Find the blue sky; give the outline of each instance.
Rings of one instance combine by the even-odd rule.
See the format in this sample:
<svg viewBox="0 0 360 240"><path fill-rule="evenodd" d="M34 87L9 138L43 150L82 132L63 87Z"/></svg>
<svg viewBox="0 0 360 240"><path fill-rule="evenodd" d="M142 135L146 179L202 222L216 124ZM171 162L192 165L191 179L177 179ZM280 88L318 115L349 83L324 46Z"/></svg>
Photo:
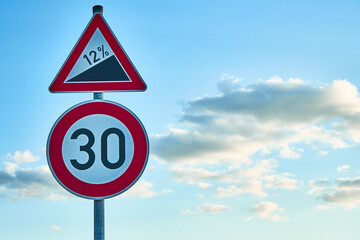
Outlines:
<svg viewBox="0 0 360 240"><path fill-rule="evenodd" d="M92 201L69 195L53 178L47 165L45 150L48 134L56 119L71 106L93 98L90 93L50 94L48 87L91 18L93 5L100 4L104 5L104 17L148 86L147 92L129 93L105 93L105 98L123 104L137 115L147 129L151 146L149 162L144 174L135 186L120 196L106 200L106 239L220 239L318 240L358 239L358 230L360 198L360 164L358 160L360 137L359 55L360 49L360 3L356 1L199 1L31 1L2 1L0 42L2 53L0 60L1 117L0 172L0 225L1 239L92 239Z"/></svg>

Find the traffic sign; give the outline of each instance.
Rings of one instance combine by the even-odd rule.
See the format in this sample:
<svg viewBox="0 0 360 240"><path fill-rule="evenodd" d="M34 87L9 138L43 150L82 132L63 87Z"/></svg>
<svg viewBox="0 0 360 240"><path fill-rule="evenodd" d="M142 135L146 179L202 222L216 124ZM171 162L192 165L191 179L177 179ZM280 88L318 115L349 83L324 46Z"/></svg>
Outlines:
<svg viewBox="0 0 360 240"><path fill-rule="evenodd" d="M67 110L56 122L52 128L49 135L47 145L47 158L51 171L55 178L64 188L72 193L81 197L98 200L115 196L125 191L129 188L138 180L145 168L147 162L149 151L149 142L145 129L139 119L129 110L123 106L113 102L102 100L96 100L80 103Z"/></svg>
<svg viewBox="0 0 360 240"><path fill-rule="evenodd" d="M99 11L94 13L88 25L53 81L49 88L49 92L78 92L123 91L146 91L146 85L125 52L103 17L101 12Z"/></svg>

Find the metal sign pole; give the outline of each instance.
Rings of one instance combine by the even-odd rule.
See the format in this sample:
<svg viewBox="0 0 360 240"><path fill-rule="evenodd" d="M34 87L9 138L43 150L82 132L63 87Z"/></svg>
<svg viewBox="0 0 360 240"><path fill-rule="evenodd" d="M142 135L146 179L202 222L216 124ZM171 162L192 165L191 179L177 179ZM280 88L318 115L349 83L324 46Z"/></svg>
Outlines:
<svg viewBox="0 0 360 240"><path fill-rule="evenodd" d="M94 240L103 240L105 239L104 234L105 236L104 225L104 200L94 200ZM103 93L101 92L94 92L93 97L94 95L94 100L99 99L103 99Z"/></svg>
<svg viewBox="0 0 360 240"><path fill-rule="evenodd" d="M94 200L94 240L104 240L104 200Z"/></svg>

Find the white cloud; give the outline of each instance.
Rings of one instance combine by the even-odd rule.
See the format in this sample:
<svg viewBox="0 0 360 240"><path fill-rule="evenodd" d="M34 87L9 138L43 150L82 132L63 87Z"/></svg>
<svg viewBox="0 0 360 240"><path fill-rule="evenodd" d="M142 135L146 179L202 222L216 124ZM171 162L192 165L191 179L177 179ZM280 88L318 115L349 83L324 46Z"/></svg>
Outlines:
<svg viewBox="0 0 360 240"><path fill-rule="evenodd" d="M165 194L172 193L175 191L172 189L162 189L160 192L160 194Z"/></svg>
<svg viewBox="0 0 360 240"><path fill-rule="evenodd" d="M322 156L328 155L328 152L326 151L321 151L320 150L319 155L323 155Z"/></svg>
<svg viewBox="0 0 360 240"><path fill-rule="evenodd" d="M217 204L205 203L204 205L200 206L197 207L197 211L203 213L214 213L218 214L226 212L230 210L231 208L228 206Z"/></svg>
<svg viewBox="0 0 360 240"><path fill-rule="evenodd" d="M156 195L156 191L150 189L154 187L154 184L150 182L147 182L143 180L136 182L132 187L123 194L121 195L124 196L128 196L145 198L152 197Z"/></svg>
<svg viewBox="0 0 360 240"><path fill-rule="evenodd" d="M63 228L59 227L61 226L55 225L50 225L49 227L55 231L63 231Z"/></svg>
<svg viewBox="0 0 360 240"><path fill-rule="evenodd" d="M209 203L205 203L205 204L196 207L196 210L193 211L189 209L186 209L182 210L181 214L183 215L186 214L197 214L201 213L216 214L220 214L231 211L231 207L229 206L218 204Z"/></svg>
<svg viewBox="0 0 360 240"><path fill-rule="evenodd" d="M341 165L343 166L339 166L337 169L338 172L344 172L348 171L351 167L348 165Z"/></svg>
<svg viewBox="0 0 360 240"><path fill-rule="evenodd" d="M215 197L227 197L236 196L244 194L252 194L261 198L267 196L266 189L279 189L292 190L297 189L298 181L294 179L292 175L285 173L276 173L277 161L273 159L267 159L243 165L239 167L229 167L225 169L212 171L198 167L173 165L170 169L170 174L176 182L184 182L188 184L197 186L204 189L209 188L217 183L222 183L227 187L216 187Z"/></svg>
<svg viewBox="0 0 360 240"><path fill-rule="evenodd" d="M217 171L212 172L204 169L191 167L173 166L170 168L170 172L176 182L185 182L191 185L196 185L204 189L211 187L211 184L206 181L215 180L225 177L225 172Z"/></svg>
<svg viewBox="0 0 360 240"><path fill-rule="evenodd" d="M41 158L38 156L36 156L32 154L29 150L27 150L23 152L17 151L15 151L15 153L13 155L9 153L7 154L7 158L12 160L15 161L16 164L19 164L31 162L35 162L39 160Z"/></svg>
<svg viewBox="0 0 360 240"><path fill-rule="evenodd" d="M282 158L293 159L297 159L301 157L301 154L292 150L290 147L286 146L287 147L282 148L280 152L280 157Z"/></svg>
<svg viewBox="0 0 360 240"><path fill-rule="evenodd" d="M276 222L288 221L288 219L284 218L277 214L275 213L278 212L282 212L285 210L279 207L276 203L270 202L261 202L253 207L251 210L253 212L257 214L259 218L269 220L275 222Z"/></svg>
<svg viewBox="0 0 360 240"><path fill-rule="evenodd" d="M289 190L294 190L298 188L298 186L299 182L296 180L289 177L294 176L290 174L282 173L284 174L270 175L264 177L264 178L266 182L265 187L266 188L282 189Z"/></svg>
<svg viewBox="0 0 360 240"><path fill-rule="evenodd" d="M247 180L244 179L242 183L237 185L233 184L225 188L221 187L217 187L215 195L217 197L227 197L236 196L244 194L251 194L256 196L260 198L263 198L267 196L266 189L278 189L293 190L297 189L298 182L297 180L286 177L279 174L274 174L272 175L268 175L255 177Z"/></svg>
<svg viewBox="0 0 360 240"><path fill-rule="evenodd" d="M18 164L11 162L3 162L6 166L5 168L5 172L9 174L14 174L16 170L17 169L19 168Z"/></svg>
<svg viewBox="0 0 360 240"><path fill-rule="evenodd" d="M251 84L244 88L239 88L238 82L222 81L231 91L222 91L220 95L204 97L188 102L181 116L181 128L171 128L167 133L153 137L152 151L155 156L169 162L180 162L190 164L217 164L224 162L233 164L246 162L250 156L258 152L278 150L281 157L290 158L300 158L300 153L294 151L290 144L303 143L311 144L320 143L333 148L342 148L350 146L348 140L356 140L356 134L349 129L349 125L356 124L360 125L360 121L354 121L354 117L360 115L360 100L357 88L346 80L336 80L331 84L325 84L321 86L312 86L298 79L290 79L286 81L276 77L266 81L259 81ZM330 128L324 127L323 123L330 122L336 120Z"/></svg>
<svg viewBox="0 0 360 240"><path fill-rule="evenodd" d="M154 185L153 183L142 180L141 180L137 182L129 189L123 194L120 196L126 197L126 196L130 197L134 197L147 198L155 196L159 194L166 194L174 192L172 189L162 189L162 190L158 192L154 190L153 191Z"/></svg>
<svg viewBox="0 0 360 240"><path fill-rule="evenodd" d="M227 188L219 187L217 188L215 196L218 197L229 197L236 196L244 194L252 194L260 198L263 198L267 196L267 193L264 192L263 184L259 181L254 181L250 182L250 181L241 186L233 185L228 186Z"/></svg>
<svg viewBox="0 0 360 240"><path fill-rule="evenodd" d="M318 205L314 208L317 210L328 210L333 208L333 206L331 205Z"/></svg>
<svg viewBox="0 0 360 240"><path fill-rule="evenodd" d="M176 182L184 182L204 188L210 188L217 183L224 183L217 187L216 196L234 196L246 193L250 193L263 198L267 195L265 190L280 188L288 190L296 189L298 182L292 177L276 172L276 165L267 169L252 159L265 158L269 154L287 159L299 159L304 150L296 147L295 144L304 144L318 148L330 147L334 149L350 147L356 142L360 142L360 131L352 129L360 129L360 100L357 88L346 80L336 80L329 84L314 86L299 79L290 78L287 82L276 76L266 81L258 81L242 87L242 81L233 76L224 76L219 85L220 94L213 96L206 96L187 102L181 114L178 126L172 126L166 133L157 135L152 138L152 154L158 159L175 165L170 171ZM240 173L249 174L259 170L264 170L268 172L259 172L248 180L240 177ZM223 166L229 166L227 170L216 171L205 170L217 167L224 170ZM328 152L323 150L318 153L325 156ZM179 173L181 168L185 173Z"/></svg>
<svg viewBox="0 0 360 240"><path fill-rule="evenodd" d="M330 180L326 178L321 178L323 179L315 180L310 180L309 183L310 186L319 186L328 185L330 182Z"/></svg>
<svg viewBox="0 0 360 240"><path fill-rule="evenodd" d="M189 209L184 209L181 211L181 215L192 214L194 214L194 212Z"/></svg>
<svg viewBox="0 0 360 240"><path fill-rule="evenodd" d="M316 180L310 180L308 183L309 186L311 186L311 189L306 193L310 195L324 190L330 183L330 181L326 178L322 178L324 179Z"/></svg>

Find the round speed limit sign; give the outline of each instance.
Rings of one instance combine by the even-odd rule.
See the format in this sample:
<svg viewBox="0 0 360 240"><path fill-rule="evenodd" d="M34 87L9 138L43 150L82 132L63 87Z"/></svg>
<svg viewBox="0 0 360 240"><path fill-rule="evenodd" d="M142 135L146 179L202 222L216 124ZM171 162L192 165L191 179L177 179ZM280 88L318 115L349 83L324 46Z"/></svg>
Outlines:
<svg viewBox="0 0 360 240"><path fill-rule="evenodd" d="M48 163L52 173L57 181L66 189L72 193L81 197L92 199L103 199L115 196L125 191L129 188L138 180L145 168L147 162L149 151L149 142L145 129L139 119L130 111L123 106L113 102L100 100L81 103L67 110L55 123L49 135L47 146L47 153Z"/></svg>

